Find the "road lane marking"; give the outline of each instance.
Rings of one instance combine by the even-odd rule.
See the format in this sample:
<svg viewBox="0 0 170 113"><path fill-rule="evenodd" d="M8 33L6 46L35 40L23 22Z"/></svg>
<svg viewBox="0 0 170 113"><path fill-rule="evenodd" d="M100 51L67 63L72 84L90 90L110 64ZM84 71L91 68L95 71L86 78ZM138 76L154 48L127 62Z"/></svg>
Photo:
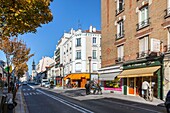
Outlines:
<svg viewBox="0 0 170 113"><path fill-rule="evenodd" d="M62 103L75 109L83 113L94 113L94 112L84 108L80 106L65 100L58 97L52 95L44 92L38 89L36 90L43 94L54 99L55 100L56 100Z"/></svg>

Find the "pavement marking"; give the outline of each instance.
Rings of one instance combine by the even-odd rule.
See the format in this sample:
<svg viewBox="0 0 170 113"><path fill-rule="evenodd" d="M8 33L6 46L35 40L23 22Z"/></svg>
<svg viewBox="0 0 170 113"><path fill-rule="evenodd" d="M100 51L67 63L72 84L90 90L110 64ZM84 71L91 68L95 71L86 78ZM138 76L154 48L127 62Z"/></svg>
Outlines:
<svg viewBox="0 0 170 113"><path fill-rule="evenodd" d="M26 89L29 91L31 89Z"/></svg>
<svg viewBox="0 0 170 113"><path fill-rule="evenodd" d="M44 92L38 89L36 90L47 96L53 98L53 99L58 101L68 106L72 107L72 108L77 110L83 113L95 113L91 111L80 106L65 100L58 97L52 95Z"/></svg>

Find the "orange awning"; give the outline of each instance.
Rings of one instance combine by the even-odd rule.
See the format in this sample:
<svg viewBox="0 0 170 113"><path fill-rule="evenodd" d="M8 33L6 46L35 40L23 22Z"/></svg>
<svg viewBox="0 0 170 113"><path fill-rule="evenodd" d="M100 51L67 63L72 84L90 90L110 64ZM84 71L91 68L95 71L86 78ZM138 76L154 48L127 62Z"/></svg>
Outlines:
<svg viewBox="0 0 170 113"><path fill-rule="evenodd" d="M90 77L89 73L76 73L74 74L70 74L65 77L64 76L64 80L68 79L69 78L72 80L80 80L82 78L90 79Z"/></svg>

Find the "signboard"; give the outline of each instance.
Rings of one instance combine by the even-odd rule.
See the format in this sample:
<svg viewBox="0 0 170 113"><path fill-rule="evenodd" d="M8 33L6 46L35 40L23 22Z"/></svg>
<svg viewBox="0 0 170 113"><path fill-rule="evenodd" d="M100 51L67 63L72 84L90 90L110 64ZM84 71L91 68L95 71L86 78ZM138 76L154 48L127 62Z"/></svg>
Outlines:
<svg viewBox="0 0 170 113"><path fill-rule="evenodd" d="M99 80L98 74L91 74L91 80L97 82L98 84L98 78Z"/></svg>
<svg viewBox="0 0 170 113"><path fill-rule="evenodd" d="M161 44L160 40L152 38L151 39L151 51L154 52L160 52L160 42Z"/></svg>

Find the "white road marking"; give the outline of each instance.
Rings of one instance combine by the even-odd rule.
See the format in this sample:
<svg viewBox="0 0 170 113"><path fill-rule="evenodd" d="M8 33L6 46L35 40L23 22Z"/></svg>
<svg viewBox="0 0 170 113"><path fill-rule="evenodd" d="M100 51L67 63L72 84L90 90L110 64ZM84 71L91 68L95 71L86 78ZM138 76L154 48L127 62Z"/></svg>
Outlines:
<svg viewBox="0 0 170 113"><path fill-rule="evenodd" d="M26 89L23 89L24 92Z"/></svg>
<svg viewBox="0 0 170 113"><path fill-rule="evenodd" d="M32 95L31 91L29 94Z"/></svg>
<svg viewBox="0 0 170 113"><path fill-rule="evenodd" d="M29 94L28 93L24 93L24 96L28 96Z"/></svg>
<svg viewBox="0 0 170 113"><path fill-rule="evenodd" d="M26 89L29 91L31 89Z"/></svg>
<svg viewBox="0 0 170 113"><path fill-rule="evenodd" d="M40 90L36 90L47 96L53 98L53 99L58 101L62 103L75 109L83 113L95 113L91 111L82 107L70 102L60 98L46 93Z"/></svg>

